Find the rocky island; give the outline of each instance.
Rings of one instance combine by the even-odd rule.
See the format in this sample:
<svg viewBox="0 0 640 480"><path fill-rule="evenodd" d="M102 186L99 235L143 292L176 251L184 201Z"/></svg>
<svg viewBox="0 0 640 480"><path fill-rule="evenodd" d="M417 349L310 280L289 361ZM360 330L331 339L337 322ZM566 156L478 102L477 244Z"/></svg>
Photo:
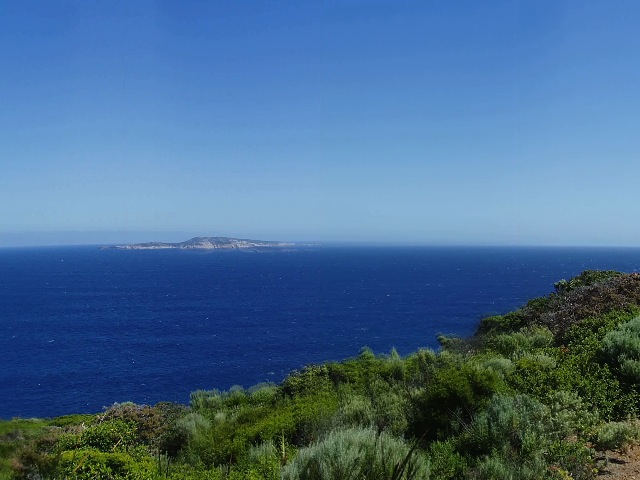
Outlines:
<svg viewBox="0 0 640 480"><path fill-rule="evenodd" d="M204 249L208 250L215 249L235 249L258 248L278 248L294 246L293 243L232 238L228 237L195 237L187 241L175 243L157 242L150 242L124 245L106 246L101 248L106 249L133 250L181 249L184 250L193 249Z"/></svg>

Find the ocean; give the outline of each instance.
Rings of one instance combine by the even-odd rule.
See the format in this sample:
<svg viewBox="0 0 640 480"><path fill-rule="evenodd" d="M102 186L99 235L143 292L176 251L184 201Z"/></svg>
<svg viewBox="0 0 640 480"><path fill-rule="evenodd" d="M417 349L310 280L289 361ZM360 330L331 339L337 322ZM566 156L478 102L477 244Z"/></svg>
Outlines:
<svg viewBox="0 0 640 480"><path fill-rule="evenodd" d="M103 250L93 247L0 248L0 418L54 416L73 413L95 413L116 402L130 401L149 404L165 401L188 403L190 392L199 389L227 389L234 385L250 386L264 381L279 382L291 371L309 364L355 356L365 346L384 354L395 348L403 356L423 347L437 348L436 334L472 335L481 317L508 312L534 297L553 292L553 282L576 275L586 269L640 270L640 249L602 248L412 247L326 247L255 251Z"/></svg>

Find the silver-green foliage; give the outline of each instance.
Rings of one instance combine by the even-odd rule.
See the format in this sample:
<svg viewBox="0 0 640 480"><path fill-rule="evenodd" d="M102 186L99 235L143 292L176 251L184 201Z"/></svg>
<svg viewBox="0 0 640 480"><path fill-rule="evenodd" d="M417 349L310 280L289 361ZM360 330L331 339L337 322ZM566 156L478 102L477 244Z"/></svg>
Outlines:
<svg viewBox="0 0 640 480"><path fill-rule="evenodd" d="M227 391L221 391L216 389L212 390L198 390L191 393L190 398L190 402L192 410L200 412L214 412L221 408L225 408L236 407L250 402L250 397L242 386L234 385Z"/></svg>
<svg viewBox="0 0 640 480"><path fill-rule="evenodd" d="M386 382L380 378L374 378L370 382L364 394L359 394L347 391L343 394L338 411L334 419L334 424L337 428L344 427L369 427L374 428L378 431L384 431L396 436L402 436L407 429L407 398L393 388Z"/></svg>
<svg viewBox="0 0 640 480"><path fill-rule="evenodd" d="M610 363L620 368L621 373L632 382L640 382L640 317L637 317L622 325L616 329L606 334L602 342L603 350Z"/></svg>
<svg viewBox="0 0 640 480"><path fill-rule="evenodd" d="M485 457L481 460L476 468L468 474L469 478L476 480L539 480L552 477L548 473L548 467L545 463L543 458L537 457L522 463L518 463L502 456L494 455Z"/></svg>
<svg viewBox="0 0 640 480"><path fill-rule="evenodd" d="M371 399L364 395L351 393L344 398L341 403L338 411L334 420L336 426L351 427L372 427L375 423L375 411Z"/></svg>
<svg viewBox="0 0 640 480"><path fill-rule="evenodd" d="M537 327L532 329L513 333L508 333L491 336L486 341L488 347L492 350L503 355L508 358L514 359L525 353L529 353L550 346L555 338L549 329L541 327Z"/></svg>
<svg viewBox="0 0 640 480"><path fill-rule="evenodd" d="M510 359L498 356L492 356L483 360L482 363L483 366L496 372L500 374L504 378L514 371L515 367L513 362Z"/></svg>
<svg viewBox="0 0 640 480"><path fill-rule="evenodd" d="M334 430L322 440L308 447L301 449L293 461L283 468L281 477L285 480L427 480L429 476L429 462L426 456L403 441L384 432L380 433L370 428L352 428L343 430Z"/></svg>
<svg viewBox="0 0 640 480"><path fill-rule="evenodd" d="M256 446L250 447L247 458L246 467L240 470L238 477L244 480L280 480L281 476L281 461L285 452L279 450L273 441L267 441Z"/></svg>
<svg viewBox="0 0 640 480"><path fill-rule="evenodd" d="M527 454L536 450L546 431L550 409L527 395L519 395L512 397L497 395L492 398L488 408L477 415L473 422L468 428L465 436L469 446L477 452L488 452L502 450Z"/></svg>
<svg viewBox="0 0 640 480"><path fill-rule="evenodd" d="M625 421L623 422L610 422L602 424L596 429L594 437L594 443L597 448L603 450L624 450L632 443L640 438L640 428L637 422Z"/></svg>
<svg viewBox="0 0 640 480"><path fill-rule="evenodd" d="M589 405L585 403L581 397L574 392L560 390L550 395L546 403L550 410L549 424L548 431L553 433L558 439L574 434L580 434L591 431L600 420L598 412L593 410Z"/></svg>
<svg viewBox="0 0 640 480"><path fill-rule="evenodd" d="M557 365L556 360L548 355L541 353L526 352L522 354L516 363L518 365L526 365L530 368L535 368L541 371L554 369Z"/></svg>
<svg viewBox="0 0 640 480"><path fill-rule="evenodd" d="M176 422L176 427L188 437L186 438L191 438L195 436L199 433L209 428L211 425L210 421L200 414L199 413L191 412L184 416Z"/></svg>
<svg viewBox="0 0 640 480"><path fill-rule="evenodd" d="M564 441L567 435L574 431L574 425L579 421L565 410L577 401L572 395L562 394L556 399L552 399L553 407L549 407L526 395L517 395L513 397L498 395L493 397L487 409L479 413L460 439L462 447L479 460L470 472L471 478L482 479L501 479L536 480L549 477L550 467L576 472L576 478L589 478L583 475L583 464L588 461L589 450L579 444L566 449Z"/></svg>

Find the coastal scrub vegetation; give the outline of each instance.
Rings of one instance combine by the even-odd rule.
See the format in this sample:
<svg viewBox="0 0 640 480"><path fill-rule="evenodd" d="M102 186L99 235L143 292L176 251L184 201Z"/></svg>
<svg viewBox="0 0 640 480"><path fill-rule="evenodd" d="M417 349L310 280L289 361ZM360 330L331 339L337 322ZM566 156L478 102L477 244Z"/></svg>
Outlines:
<svg viewBox="0 0 640 480"><path fill-rule="evenodd" d="M192 393L189 406L166 403L155 405L115 404L99 414L33 420L17 419L0 422L0 479L165 479L266 480L289 479L329 480L366 479L396 480L429 479L593 479L602 467L597 451L625 448L640 437L640 275L606 271L587 271L573 279L559 281L550 295L532 300L514 312L484 319L471 339L440 337L440 350L423 349L402 358L394 349L387 355L377 355L365 347L354 359L309 366L291 373L281 384L260 384L248 389L236 386L227 391L201 390Z"/></svg>

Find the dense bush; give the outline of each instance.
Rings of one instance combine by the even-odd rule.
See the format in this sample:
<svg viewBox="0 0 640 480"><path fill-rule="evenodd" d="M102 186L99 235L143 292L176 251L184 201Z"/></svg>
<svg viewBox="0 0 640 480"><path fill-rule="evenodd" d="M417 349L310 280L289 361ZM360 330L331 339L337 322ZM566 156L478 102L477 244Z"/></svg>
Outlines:
<svg viewBox="0 0 640 480"><path fill-rule="evenodd" d="M461 450L480 460L472 470L474 477L484 479L501 478L526 479L559 478L554 474L562 470L571 478L592 478L591 451L582 443L565 441L575 430L570 418L560 419L551 415L551 409L525 394L511 397L498 395L493 398L487 409L478 414L472 423L458 439Z"/></svg>
<svg viewBox="0 0 640 480"><path fill-rule="evenodd" d="M135 441L137 442L174 457L184 444L184 438L176 427L176 423L187 411L186 406L167 402L161 402L154 406L144 405L137 405L130 402L125 403L117 403L108 408L103 414L98 416L96 421L101 422L116 420L122 421L134 427Z"/></svg>
<svg viewBox="0 0 640 480"><path fill-rule="evenodd" d="M627 381L632 384L637 384L640 380L640 316L639 316L613 330L606 334L602 342L602 348L605 355L610 364L618 369Z"/></svg>
<svg viewBox="0 0 640 480"><path fill-rule="evenodd" d="M505 315L489 317L481 321L478 330L478 334L484 334L516 331L523 327L544 326L548 328L555 334L561 335L572 326L587 318L600 316L613 311L632 311L640 305L640 274L624 274L610 271L602 272L586 271L571 281L559 282L556 288L558 292L542 298L532 300L520 309Z"/></svg>
<svg viewBox="0 0 640 480"><path fill-rule="evenodd" d="M555 339L553 333L545 327L534 327L530 329L526 329L512 333L506 333L494 335L486 339L484 346L498 354L504 356L513 360L521 355L545 348L551 346Z"/></svg>
<svg viewBox="0 0 640 480"><path fill-rule="evenodd" d="M622 387L619 375L612 371L602 355L602 342L607 333L634 316L632 312L619 312L615 311L598 317L587 318L556 337L555 346L527 350L514 363L514 369L506 376L508 385L515 391L528 394L543 401L555 392L561 390L574 391L605 419L618 419L635 414L637 406L636 393ZM491 340L487 340L487 344L491 346Z"/></svg>
<svg viewBox="0 0 640 480"><path fill-rule="evenodd" d="M371 379L364 393L355 393L351 390L341 390L340 401L340 406L334 418L333 425L337 427L371 427L381 432L385 431L394 435L401 436L406 432L408 425L407 415L409 408L409 401L407 396L396 390L380 377Z"/></svg>
<svg viewBox="0 0 640 480"><path fill-rule="evenodd" d="M291 396L302 395L315 392L319 389L330 389L332 385L329 375L329 367L326 365L310 365L300 371L294 372L285 378L281 385L281 389L284 394Z"/></svg>
<svg viewBox="0 0 640 480"><path fill-rule="evenodd" d="M444 441L436 441L431 443L428 449L428 454L430 459L431 475L433 479L441 480L452 479L457 479L464 478L464 474L468 469L468 460L458 450L456 446L456 439L453 437Z"/></svg>
<svg viewBox="0 0 640 480"><path fill-rule="evenodd" d="M554 290L560 295L565 295L572 291L582 287L594 285L604 282L608 280L622 276L623 273L612 270L601 271L595 270L586 270L579 275L573 278L568 281L564 279L554 283Z"/></svg>
<svg viewBox="0 0 640 480"><path fill-rule="evenodd" d="M300 450L294 460L283 469L283 479L298 480L408 480L414 479L427 480L429 476L429 463L426 456L403 441L384 433L378 433L372 429L350 429L333 431L324 439L310 446Z"/></svg>
<svg viewBox="0 0 640 480"><path fill-rule="evenodd" d="M631 443L640 439L640 427L636 421L624 421L622 422L611 422L600 425L594 432L592 439L594 444L598 449L605 450L625 450Z"/></svg>
<svg viewBox="0 0 640 480"><path fill-rule="evenodd" d="M445 367L437 369L429 383L412 395L409 416L409 430L414 437L428 440L443 439L457 432L461 425L471 420L474 414L484 408L495 393L506 391L506 386L501 375L493 370L473 361L466 362L455 362Z"/></svg>
<svg viewBox="0 0 640 480"><path fill-rule="evenodd" d="M89 449L82 449L62 452L61 456L53 474L53 478L68 478L76 480L118 479L135 480L148 480L157 476L158 472L151 458L141 459L135 459L126 453L118 452L105 452Z"/></svg>

